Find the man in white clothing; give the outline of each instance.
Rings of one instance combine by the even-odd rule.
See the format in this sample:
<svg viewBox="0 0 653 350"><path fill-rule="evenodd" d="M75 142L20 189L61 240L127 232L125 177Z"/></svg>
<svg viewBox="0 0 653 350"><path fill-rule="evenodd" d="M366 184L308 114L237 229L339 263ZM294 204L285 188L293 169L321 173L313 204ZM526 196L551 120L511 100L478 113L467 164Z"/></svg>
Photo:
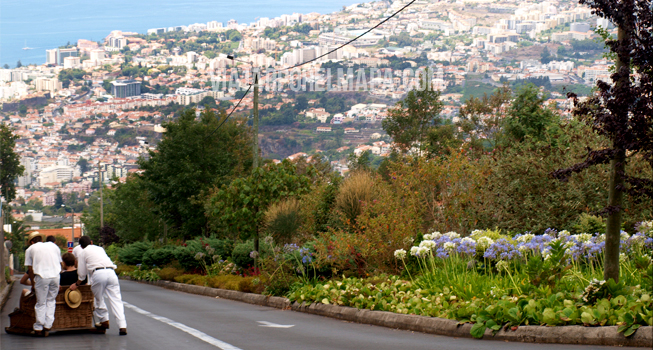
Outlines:
<svg viewBox="0 0 653 350"><path fill-rule="evenodd" d="M95 308L94 313L99 321L95 326L100 329L109 329L109 315L105 301L106 296L109 300L109 304L118 324L120 335L127 335L127 326L124 311L124 306L121 297L120 287L118 278L114 270L116 267L110 259L102 247L93 245L92 242L88 236L82 236L79 240L79 244L83 249L78 255L78 281L69 288L74 291L81 283L88 276L95 299Z"/></svg>
<svg viewBox="0 0 653 350"><path fill-rule="evenodd" d="M28 267L28 274L31 281L35 281L32 287L32 292L35 293L37 301L35 307L35 322L33 326L33 334L39 336L48 336L48 333L53 324L56 305L56 300L59 290L59 283L62 261L59 248L55 245L42 242L43 236L38 232L32 232L28 237L29 248L25 251L25 266Z"/></svg>

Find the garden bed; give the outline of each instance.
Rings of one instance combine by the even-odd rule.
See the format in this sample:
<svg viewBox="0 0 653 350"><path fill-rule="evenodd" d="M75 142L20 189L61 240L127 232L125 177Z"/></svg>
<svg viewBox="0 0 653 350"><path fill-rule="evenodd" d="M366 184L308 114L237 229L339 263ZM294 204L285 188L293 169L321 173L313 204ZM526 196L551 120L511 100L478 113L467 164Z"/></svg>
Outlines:
<svg viewBox="0 0 653 350"><path fill-rule="evenodd" d="M160 280L155 282L141 281L147 283L169 289L194 294L215 297L239 301L257 305L308 313L354 322L412 331L455 337L471 337L472 324L460 324L459 322L442 318L400 314L389 312L368 310L342 306L317 303L292 303L288 298L261 295ZM522 326L511 329L502 329L495 333L488 329L484 333L484 339L521 342L619 346L649 347L653 340L653 327L649 326L642 327L633 335L627 338L617 331L617 326L592 327L574 326L546 327L542 326Z"/></svg>
<svg viewBox="0 0 653 350"><path fill-rule="evenodd" d="M466 238L452 231L444 234L437 232L418 236L417 244L408 250L400 249L394 251L396 274L375 273L365 278L366 272L342 274L337 272L331 256L322 254L316 244L275 246L271 240L262 243L261 256L250 250L250 243L237 244L226 261L214 253L221 247L231 246L222 241L196 244L190 243L180 248L156 248L142 255L156 261L158 255L176 255L191 270L172 267L158 268L125 268L123 275L138 280L155 281L161 279L208 288L213 288L286 297L293 303L312 305L310 310L319 310L329 305L396 314L450 320L476 338L532 326L560 327L575 326L589 328L613 326L626 339L639 333L638 328L653 326L653 301L651 297L653 282L653 266L651 259L652 232L653 222L639 224L637 234L622 234L619 284L612 280L603 281L602 256L605 243L603 235L550 230L541 235L525 234L509 235L496 230L475 230ZM258 257L258 268L247 266ZM125 248L123 255L134 248Z"/></svg>

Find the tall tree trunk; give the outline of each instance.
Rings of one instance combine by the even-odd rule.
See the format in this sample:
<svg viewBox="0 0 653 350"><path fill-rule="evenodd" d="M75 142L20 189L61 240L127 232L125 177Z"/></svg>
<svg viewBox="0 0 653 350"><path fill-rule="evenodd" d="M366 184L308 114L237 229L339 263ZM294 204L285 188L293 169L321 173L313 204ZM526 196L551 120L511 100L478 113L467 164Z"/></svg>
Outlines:
<svg viewBox="0 0 653 350"><path fill-rule="evenodd" d="M604 279L607 280L611 278L617 283L619 279L619 264L620 242L621 220L623 200L623 193L622 189L624 182L623 177L626 159L625 149L615 140L612 146L615 152L610 164L610 173L608 207L609 211L607 219L605 243L604 266ZM618 72L624 67L629 67L629 57L617 56L615 64L616 71ZM626 31L622 27L618 27L618 40L622 46L628 40ZM618 91L621 85L628 84L629 75L628 75L615 82Z"/></svg>
<svg viewBox="0 0 653 350"><path fill-rule="evenodd" d="M619 268L620 238L623 195L621 188L624 182L622 176L624 171L626 158L624 150L619 149L609 165L611 169L610 174L609 191L608 208L610 209L607 220L605 243L604 266L604 279L607 280L611 278L617 283L619 279Z"/></svg>

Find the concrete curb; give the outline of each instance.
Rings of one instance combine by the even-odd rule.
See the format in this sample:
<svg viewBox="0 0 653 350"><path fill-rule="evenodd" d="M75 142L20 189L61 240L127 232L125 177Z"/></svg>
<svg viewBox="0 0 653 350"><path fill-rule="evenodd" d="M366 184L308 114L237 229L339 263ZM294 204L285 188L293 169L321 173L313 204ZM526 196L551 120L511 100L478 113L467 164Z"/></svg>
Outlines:
<svg viewBox="0 0 653 350"><path fill-rule="evenodd" d="M268 296L257 294L192 285L167 281L148 282L142 281L136 281L187 293L227 299L258 305L324 316L346 321L420 332L452 337L472 338L470 332L472 325L468 323L460 325L458 321L442 318L400 314L383 311L375 311L342 306L317 303L308 304L304 303L291 303L288 298ZM616 346L649 347L653 346L653 326L641 326L634 335L628 338L617 332L617 326L594 327L574 326L560 326L556 327L536 326L520 326L514 331L507 329L502 329L493 336L491 330L486 330L484 339L518 342Z"/></svg>
<svg viewBox="0 0 653 350"><path fill-rule="evenodd" d="M1 291L0 292L0 311L2 310L11 292L13 285L15 282L15 280L11 282Z"/></svg>

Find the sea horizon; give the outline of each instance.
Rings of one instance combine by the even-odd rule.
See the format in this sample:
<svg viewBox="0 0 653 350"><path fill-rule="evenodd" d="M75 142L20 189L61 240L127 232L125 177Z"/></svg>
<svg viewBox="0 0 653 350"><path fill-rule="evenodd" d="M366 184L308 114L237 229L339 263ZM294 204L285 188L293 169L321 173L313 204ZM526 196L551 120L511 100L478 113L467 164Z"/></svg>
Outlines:
<svg viewBox="0 0 653 350"><path fill-rule="evenodd" d="M267 0L251 0L246 8L233 3L218 3L208 0L198 0L183 2L164 0L142 0L137 2L122 0L113 1L110 6L105 4L102 12L98 13L94 3L78 0L69 0L56 3L31 0L2 0L0 4L0 66L8 65L13 69L19 60L24 65L45 63L45 50L65 45L69 42L75 45L78 39L101 41L113 30L131 31L145 34L148 29L217 21L225 24L231 19L248 24L264 17L273 18L284 14L317 12L323 14L332 13L357 2L350 0L328 0L310 4L296 0L273 1ZM22 50L26 46L32 50Z"/></svg>

